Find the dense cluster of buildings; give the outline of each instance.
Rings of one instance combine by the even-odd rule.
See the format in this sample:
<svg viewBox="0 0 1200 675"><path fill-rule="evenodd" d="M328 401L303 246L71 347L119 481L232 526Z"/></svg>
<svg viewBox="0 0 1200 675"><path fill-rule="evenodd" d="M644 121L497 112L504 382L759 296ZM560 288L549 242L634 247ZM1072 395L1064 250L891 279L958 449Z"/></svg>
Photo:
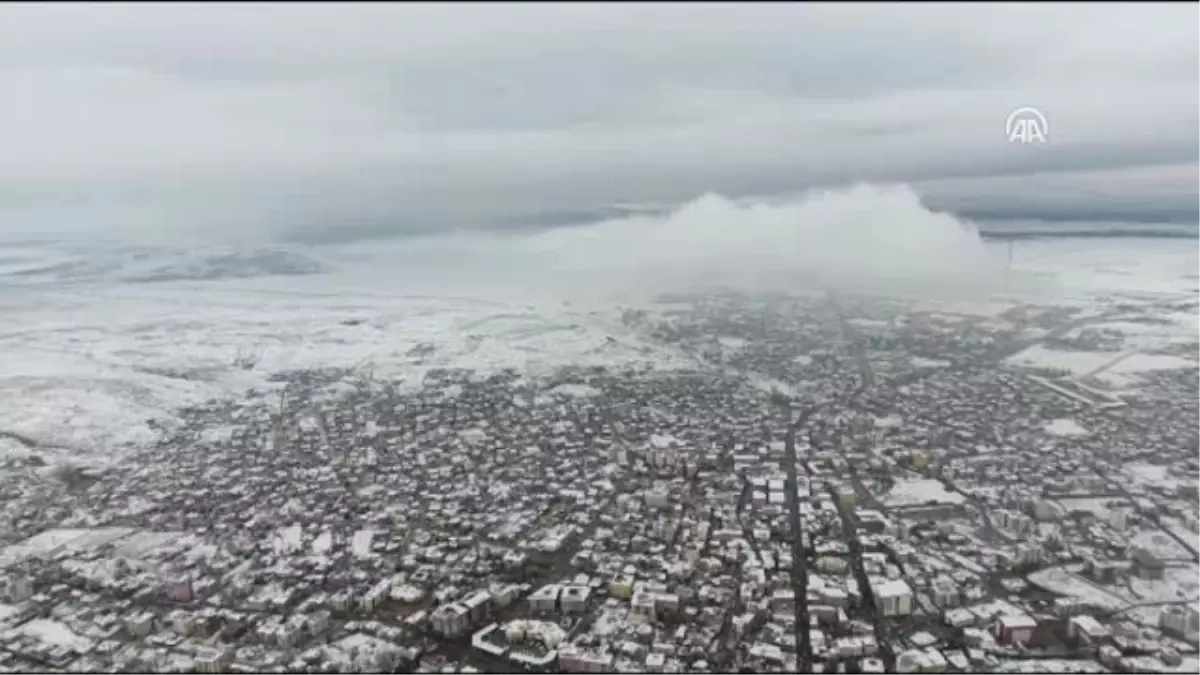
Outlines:
<svg viewBox="0 0 1200 675"><path fill-rule="evenodd" d="M278 389L188 410L158 444L106 469L61 482L49 470L16 472L5 484L0 536L0 667L11 671L304 672L733 672L1197 671L1197 369L1160 370L1138 379L1136 394L1124 397L1079 394L1088 382L1009 367L1003 359L1040 339L1052 339L1074 320L1068 311L1024 309L982 321L851 299L711 295L658 317L627 313L627 327L655 336L694 359L692 370L568 368L549 378L445 370L430 372L419 387L342 370L281 375Z"/></svg>

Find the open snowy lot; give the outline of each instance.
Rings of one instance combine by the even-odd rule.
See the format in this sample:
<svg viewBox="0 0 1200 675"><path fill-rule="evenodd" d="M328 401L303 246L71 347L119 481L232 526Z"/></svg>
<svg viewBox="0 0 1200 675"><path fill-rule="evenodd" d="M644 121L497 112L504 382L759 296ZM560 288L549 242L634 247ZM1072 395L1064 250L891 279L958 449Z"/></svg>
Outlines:
<svg viewBox="0 0 1200 675"><path fill-rule="evenodd" d="M1165 569L1163 579L1153 580L1132 577L1128 580L1129 592L1143 602L1176 602L1184 600L1194 601L1200 598L1200 566L1193 563L1173 563Z"/></svg>
<svg viewBox="0 0 1200 675"><path fill-rule="evenodd" d="M85 653L93 647L93 642L77 634L64 624L52 619L34 619L6 632L0 634L0 639L10 640L19 635L29 636L47 647L64 647L80 653Z"/></svg>
<svg viewBox="0 0 1200 675"><path fill-rule="evenodd" d="M84 552L112 544L114 553L119 556L134 559L155 549L178 541L184 537L181 533L169 532L141 532L132 528L118 527L104 527L83 529L55 529L47 530L25 540L0 549L0 569L34 558L53 556L62 551Z"/></svg>
<svg viewBox="0 0 1200 675"><path fill-rule="evenodd" d="M940 481L932 479L914 478L903 478L896 481L895 485L883 496L883 501L889 506L896 507L932 503L953 504L965 502L966 498L961 494L947 490L944 484Z"/></svg>
<svg viewBox="0 0 1200 675"><path fill-rule="evenodd" d="M1098 607L1114 610L1121 609L1135 602L1120 593L1116 587L1108 586L1100 586L1081 576L1076 569L1077 565L1070 567L1051 567L1030 574L1027 578L1030 583L1046 590L1066 596L1073 597Z"/></svg>

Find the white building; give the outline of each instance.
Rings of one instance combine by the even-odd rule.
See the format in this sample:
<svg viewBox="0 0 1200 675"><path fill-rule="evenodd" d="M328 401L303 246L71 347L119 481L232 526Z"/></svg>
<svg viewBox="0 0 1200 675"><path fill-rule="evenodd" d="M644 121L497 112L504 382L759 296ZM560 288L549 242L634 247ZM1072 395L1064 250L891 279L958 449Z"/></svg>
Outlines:
<svg viewBox="0 0 1200 675"><path fill-rule="evenodd" d="M548 584L529 596L530 605L532 610L536 612L550 613L556 610L562 587L557 584Z"/></svg>
<svg viewBox="0 0 1200 675"><path fill-rule="evenodd" d="M961 601L961 595L957 583L947 577L940 577L933 582L932 587L934 604L943 609L948 609L957 607Z"/></svg>
<svg viewBox="0 0 1200 675"><path fill-rule="evenodd" d="M1001 616L997 623L997 636L1002 644L1027 644L1031 641L1033 634L1037 627L1037 623L1032 617L1022 614Z"/></svg>
<svg viewBox="0 0 1200 675"><path fill-rule="evenodd" d="M326 610L321 610L308 615L307 620L308 629L312 635L317 636L322 635L329 627L331 613Z"/></svg>
<svg viewBox="0 0 1200 675"><path fill-rule="evenodd" d="M772 644L757 642L750 646L749 653L751 657L765 662L772 665L777 666L783 664L783 653L779 646Z"/></svg>
<svg viewBox="0 0 1200 675"><path fill-rule="evenodd" d="M307 624L307 617L301 614L291 614L286 621L281 624L276 634L276 639L281 648L289 648L295 646L301 639L305 632Z"/></svg>
<svg viewBox="0 0 1200 675"><path fill-rule="evenodd" d="M33 596L33 586L29 578L23 575L11 577L5 582L5 594L11 602L17 603L22 602Z"/></svg>
<svg viewBox="0 0 1200 675"><path fill-rule="evenodd" d="M656 616L656 599L655 594L644 590L639 590L634 593L631 602L631 606L633 614L648 619L654 619Z"/></svg>
<svg viewBox="0 0 1200 675"><path fill-rule="evenodd" d="M475 592L463 600L462 603L468 610L469 620L472 624L476 625L490 616L492 607L492 597L490 591L481 589Z"/></svg>
<svg viewBox="0 0 1200 675"><path fill-rule="evenodd" d="M664 508L669 504L670 498L670 492L664 487L655 487L646 491L644 495L645 502L648 507L655 508Z"/></svg>
<svg viewBox="0 0 1200 675"><path fill-rule="evenodd" d="M1017 553L1017 560L1020 564L1027 565L1035 565L1041 561L1042 557L1042 550L1039 545L1032 543L1026 543L1019 547Z"/></svg>
<svg viewBox="0 0 1200 675"><path fill-rule="evenodd" d="M561 608L564 613L581 613L585 611L591 590L588 586L582 585L570 585L562 587L560 598Z"/></svg>
<svg viewBox="0 0 1200 675"><path fill-rule="evenodd" d="M896 658L896 670L900 673L916 673L921 671L924 666L924 655L922 651L917 649L912 649L899 653Z"/></svg>
<svg viewBox="0 0 1200 675"><path fill-rule="evenodd" d="M613 666L614 658L612 653L608 652L602 653L586 653L581 659L581 664L584 672L597 673L613 672Z"/></svg>
<svg viewBox="0 0 1200 675"><path fill-rule="evenodd" d="M656 613L672 613L678 610L680 601L679 596L672 593L656 593L654 599L654 604Z"/></svg>
<svg viewBox="0 0 1200 675"><path fill-rule="evenodd" d="M195 615L188 611L182 610L176 610L169 613L167 616L168 621L172 624L173 630L180 635L186 637L190 635L195 628L197 620Z"/></svg>
<svg viewBox="0 0 1200 675"><path fill-rule="evenodd" d="M1022 514L1009 510L1002 509L994 512L993 517L996 527L1013 536L1021 537L1031 533L1035 528L1035 524L1032 518Z"/></svg>
<svg viewBox="0 0 1200 675"><path fill-rule="evenodd" d="M1119 532L1125 531L1129 527L1130 515L1129 510L1117 508L1110 511L1108 522L1113 529Z"/></svg>
<svg viewBox="0 0 1200 675"><path fill-rule="evenodd" d="M232 662L232 652L225 649L210 647L202 647L195 652L195 666L197 671L201 673L214 673L225 672Z"/></svg>
<svg viewBox="0 0 1200 675"><path fill-rule="evenodd" d="M792 612L795 602L795 591L790 589L779 589L773 592L770 601L770 605L773 612L779 613Z"/></svg>
<svg viewBox="0 0 1200 675"><path fill-rule="evenodd" d="M1062 520L1065 515L1065 511L1062 506L1052 500L1044 499L1039 499L1034 502L1033 510L1033 514L1036 519L1043 522L1056 522Z"/></svg>
<svg viewBox="0 0 1200 675"><path fill-rule="evenodd" d="M1111 637L1111 632L1090 615L1080 615L1071 617L1068 621L1067 632L1069 639L1089 645L1095 645Z"/></svg>
<svg viewBox="0 0 1200 675"><path fill-rule="evenodd" d="M504 608L511 604L518 596L520 592L520 587L515 584L507 584L500 586L492 586L491 591L493 602L498 608Z"/></svg>
<svg viewBox="0 0 1200 675"><path fill-rule="evenodd" d="M430 617L431 627L438 634L449 637L453 637L463 634L469 627L469 621L470 613L467 607L460 603L453 603L436 608Z"/></svg>
<svg viewBox="0 0 1200 675"><path fill-rule="evenodd" d="M362 610L366 612L372 611L378 607L381 602L389 596L392 586L391 579L385 579L380 581L366 592L359 600L359 605Z"/></svg>
<svg viewBox="0 0 1200 675"><path fill-rule="evenodd" d="M126 629L135 636L143 637L148 635L153 631L155 623L155 615L147 611L143 611L129 616L126 620Z"/></svg>
<svg viewBox="0 0 1200 675"><path fill-rule="evenodd" d="M1200 613L1194 605L1183 606L1179 605L1163 607L1159 621L1160 628L1166 633L1178 638L1188 638L1196 635L1200 630Z"/></svg>
<svg viewBox="0 0 1200 675"><path fill-rule="evenodd" d="M924 665L922 669L927 672L932 672L936 673L943 672L947 669L948 663L943 654L937 649L932 646L925 648L922 653L923 657Z"/></svg>
<svg viewBox="0 0 1200 675"><path fill-rule="evenodd" d="M914 597L911 587L903 579L895 579L872 585L872 589L877 606L885 617L910 615L913 611Z"/></svg>

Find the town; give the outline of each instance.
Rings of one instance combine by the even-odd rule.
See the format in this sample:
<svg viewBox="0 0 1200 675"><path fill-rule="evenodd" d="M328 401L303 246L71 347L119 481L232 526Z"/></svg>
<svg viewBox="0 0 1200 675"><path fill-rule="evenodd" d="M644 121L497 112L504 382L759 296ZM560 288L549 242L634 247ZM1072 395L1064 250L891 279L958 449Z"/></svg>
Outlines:
<svg viewBox="0 0 1200 675"><path fill-rule="evenodd" d="M356 369L280 373L275 388L182 411L179 420L161 420L162 440L104 467L8 465L0 530L0 667L7 672L859 672L1197 672L1200 593L1197 516L1198 382L1195 341L1147 353L1160 367L1122 370L1123 389L1054 366L1013 364L1015 354L1087 348L1128 364L1135 358L1103 321L1134 321L1147 307L1112 303L1102 313L1029 306L986 317L910 309L900 303L830 295L794 296L716 292L668 299L661 311L625 310L622 325L679 352L692 367L567 367L546 378L515 371L431 370L417 383ZM1150 309L1196 313L1193 305Z"/></svg>

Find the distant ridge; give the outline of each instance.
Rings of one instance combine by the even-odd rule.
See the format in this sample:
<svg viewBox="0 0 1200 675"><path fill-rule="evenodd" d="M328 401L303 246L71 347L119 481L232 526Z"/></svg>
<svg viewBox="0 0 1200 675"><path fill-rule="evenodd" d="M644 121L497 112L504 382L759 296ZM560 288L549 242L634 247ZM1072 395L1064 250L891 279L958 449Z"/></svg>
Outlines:
<svg viewBox="0 0 1200 675"><path fill-rule="evenodd" d="M985 224L979 224L978 228L981 237L988 240L1054 239L1069 238L1142 238L1193 239L1200 238L1200 228L1189 228L1185 226L1156 226L1150 225L1130 226L1126 225L1083 227L1052 226L1032 227L990 227Z"/></svg>

